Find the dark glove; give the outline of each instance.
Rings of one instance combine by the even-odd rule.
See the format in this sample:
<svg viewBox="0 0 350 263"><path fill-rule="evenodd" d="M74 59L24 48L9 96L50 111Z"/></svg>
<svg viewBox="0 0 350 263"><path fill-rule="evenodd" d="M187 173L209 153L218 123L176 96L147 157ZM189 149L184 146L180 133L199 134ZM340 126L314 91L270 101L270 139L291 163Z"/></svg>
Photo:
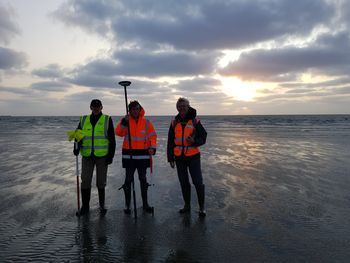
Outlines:
<svg viewBox="0 0 350 263"><path fill-rule="evenodd" d="M128 122L125 118L125 116L121 121L121 125L126 126L128 125Z"/></svg>
<svg viewBox="0 0 350 263"><path fill-rule="evenodd" d="M107 157L106 160L106 164L108 165L112 164L113 160L113 158L109 157Z"/></svg>
<svg viewBox="0 0 350 263"><path fill-rule="evenodd" d="M79 149L73 149L73 152L75 156L78 156L79 154Z"/></svg>

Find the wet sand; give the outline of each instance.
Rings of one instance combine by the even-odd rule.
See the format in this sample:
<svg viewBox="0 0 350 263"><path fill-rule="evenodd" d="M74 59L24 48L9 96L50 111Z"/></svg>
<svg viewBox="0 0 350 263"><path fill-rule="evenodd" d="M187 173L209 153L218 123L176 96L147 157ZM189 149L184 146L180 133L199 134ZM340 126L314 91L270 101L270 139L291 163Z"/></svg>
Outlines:
<svg viewBox="0 0 350 263"><path fill-rule="evenodd" d="M167 129L158 129L159 148L154 161L154 184L151 203L155 208L154 216L142 212L139 184L136 180L136 190L139 218L135 221L132 215L123 215L124 195L117 189L123 184L124 172L121 168L120 139L117 146L117 155L109 169L106 196L108 211L105 217L99 217L97 190L94 184L91 197L91 211L89 217L76 218L76 195L75 158L72 153L72 144L66 141L64 132L71 123L61 126L54 124L33 130L29 129L11 134L0 133L1 152L0 230L0 262L9 262L215 262L347 262L350 257L350 200L349 137L335 135L323 137L319 135L298 136L284 133L266 134L249 129L245 132L227 133L226 127L212 128L207 120L207 127L210 133L208 144L202 148L202 165L206 189L207 218L202 219L197 216L197 201L192 187L192 212L188 215L180 215L177 211L182 205L181 193L175 170L169 168L165 158L166 135Z"/></svg>

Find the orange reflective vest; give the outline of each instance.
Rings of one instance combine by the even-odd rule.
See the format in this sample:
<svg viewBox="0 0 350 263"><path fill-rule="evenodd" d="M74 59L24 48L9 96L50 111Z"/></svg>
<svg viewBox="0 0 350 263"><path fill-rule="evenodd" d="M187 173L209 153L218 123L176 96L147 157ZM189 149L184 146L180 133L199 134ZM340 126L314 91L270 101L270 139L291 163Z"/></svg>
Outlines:
<svg viewBox="0 0 350 263"><path fill-rule="evenodd" d="M134 118L129 118L130 131L131 135L131 152L130 152L129 141L129 137L128 130L127 126L123 126L120 121L115 130L116 135L120 136L124 136L123 144L122 146L123 150L122 159L130 159L130 153L131 153L133 159L138 160L146 159L150 159L150 155L148 153L148 149L151 148L157 149L156 148L157 135L151 122L143 117L144 112L142 108L140 116L137 123Z"/></svg>
<svg viewBox="0 0 350 263"><path fill-rule="evenodd" d="M187 142L186 138L190 136L194 136L195 132L195 128L192 120L189 120L183 129L181 122L176 123L174 129L175 138L174 139L175 144L174 151L174 155L177 156L181 156L182 152L186 156L192 156L196 154L200 153L200 151L199 147L193 146L192 146Z"/></svg>

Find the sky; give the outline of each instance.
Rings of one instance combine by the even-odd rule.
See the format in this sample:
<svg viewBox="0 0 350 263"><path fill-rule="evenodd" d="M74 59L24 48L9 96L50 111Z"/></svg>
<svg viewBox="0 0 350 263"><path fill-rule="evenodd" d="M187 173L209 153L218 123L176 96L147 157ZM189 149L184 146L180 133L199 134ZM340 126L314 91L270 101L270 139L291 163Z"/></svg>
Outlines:
<svg viewBox="0 0 350 263"><path fill-rule="evenodd" d="M125 1L59 0L10 0L0 0L0 115L28 116L60 116L88 114L91 100L97 98L103 102L103 113L114 115L125 115L124 89L117 82L127 80L133 82L127 90L129 100L138 100L145 109L147 115L173 115L177 113L175 105L179 96L188 98L192 107L196 108L199 115L312 114L350 114L350 1L344 0L179 0L129 0Z"/></svg>

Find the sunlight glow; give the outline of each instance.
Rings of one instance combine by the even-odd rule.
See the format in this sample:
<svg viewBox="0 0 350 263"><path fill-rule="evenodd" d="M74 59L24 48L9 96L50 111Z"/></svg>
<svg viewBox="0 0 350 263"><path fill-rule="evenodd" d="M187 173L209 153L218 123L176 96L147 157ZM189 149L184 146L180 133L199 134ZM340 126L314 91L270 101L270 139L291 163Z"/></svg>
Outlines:
<svg viewBox="0 0 350 263"><path fill-rule="evenodd" d="M234 99L244 101L253 101L253 98L256 97L257 93L256 91L261 88L261 84L256 82L244 82L237 78L229 77L221 77L220 79L222 83L222 91L226 94L233 97Z"/></svg>

